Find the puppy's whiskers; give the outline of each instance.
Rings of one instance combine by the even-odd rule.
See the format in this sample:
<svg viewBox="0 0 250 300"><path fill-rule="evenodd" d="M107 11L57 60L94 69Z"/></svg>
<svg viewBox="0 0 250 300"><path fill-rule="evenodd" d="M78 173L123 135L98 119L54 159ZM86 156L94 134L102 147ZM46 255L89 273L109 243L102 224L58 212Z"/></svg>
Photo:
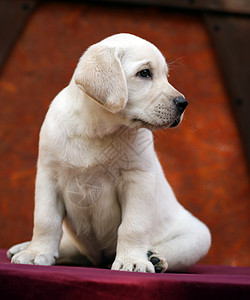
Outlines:
<svg viewBox="0 0 250 300"><path fill-rule="evenodd" d="M173 70L177 68L178 67L184 67L184 65L179 61L183 59L183 57L180 57L178 58L173 61L167 63L168 67L169 70Z"/></svg>

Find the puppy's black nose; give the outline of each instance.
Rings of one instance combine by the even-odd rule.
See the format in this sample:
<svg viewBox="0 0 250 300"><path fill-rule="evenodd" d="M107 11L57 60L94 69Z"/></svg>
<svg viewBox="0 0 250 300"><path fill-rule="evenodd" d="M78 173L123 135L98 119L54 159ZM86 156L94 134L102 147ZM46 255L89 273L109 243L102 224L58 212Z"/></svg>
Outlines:
<svg viewBox="0 0 250 300"><path fill-rule="evenodd" d="M187 100L183 97L179 96L180 97L176 97L173 101L178 109L180 113L183 113L188 104Z"/></svg>

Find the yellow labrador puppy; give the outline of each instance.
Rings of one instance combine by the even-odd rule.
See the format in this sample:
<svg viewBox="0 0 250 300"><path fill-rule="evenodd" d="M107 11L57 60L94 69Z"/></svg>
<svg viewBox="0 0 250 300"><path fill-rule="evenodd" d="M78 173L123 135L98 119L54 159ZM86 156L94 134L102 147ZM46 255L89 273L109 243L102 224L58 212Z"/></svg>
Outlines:
<svg viewBox="0 0 250 300"><path fill-rule="evenodd" d="M178 126L188 102L168 81L168 67L163 56L157 48L149 42L130 34L117 34L91 46L82 56L68 86L60 92L52 102L41 129L40 136L35 195L34 227L32 240L12 247L7 253L13 263L43 265L51 265L57 263L93 264L100 266L111 264L113 270L148 272L182 271L194 264L208 252L211 241L209 229L180 205L165 177L155 152L151 130Z"/></svg>

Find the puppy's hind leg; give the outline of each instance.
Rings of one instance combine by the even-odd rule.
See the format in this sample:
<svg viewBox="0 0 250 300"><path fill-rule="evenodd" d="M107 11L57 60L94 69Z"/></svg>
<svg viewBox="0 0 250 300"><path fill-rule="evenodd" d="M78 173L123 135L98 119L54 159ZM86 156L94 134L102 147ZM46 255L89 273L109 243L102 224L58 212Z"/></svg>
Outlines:
<svg viewBox="0 0 250 300"><path fill-rule="evenodd" d="M167 271L172 272L183 272L187 271L190 267L196 263L203 257L207 254L211 244L211 237L210 232L206 225L202 223L198 220L194 219L192 224L187 225L185 229L183 227L183 231L178 233L174 238L170 240L166 240L154 246L155 249L157 249L159 258L163 257L167 263L168 266Z"/></svg>

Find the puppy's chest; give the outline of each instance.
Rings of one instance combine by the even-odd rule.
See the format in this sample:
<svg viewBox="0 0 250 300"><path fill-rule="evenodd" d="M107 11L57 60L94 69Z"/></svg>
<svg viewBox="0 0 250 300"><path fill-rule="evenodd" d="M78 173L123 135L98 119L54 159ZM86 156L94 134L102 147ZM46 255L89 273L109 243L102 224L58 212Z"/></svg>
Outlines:
<svg viewBox="0 0 250 300"><path fill-rule="evenodd" d="M64 175L59 177L58 179L61 192L62 192L65 203L67 206L72 205L81 208L92 206L100 198L102 190L102 185L98 179L94 174L88 174L85 172L79 172L68 170L63 170Z"/></svg>
<svg viewBox="0 0 250 300"><path fill-rule="evenodd" d="M116 192L115 181L110 180L109 176L105 176L102 166L97 166L91 169L91 172L87 170L83 171L78 170L78 172L70 170L68 172L67 177L60 177L60 185L66 210L66 219L68 225L76 236L84 243L85 239L88 239L90 234L92 239L98 241L98 248L105 250L105 249L111 245L115 245L116 233L118 227L120 223L121 215L120 207Z"/></svg>
<svg viewBox="0 0 250 300"><path fill-rule="evenodd" d="M127 145L121 140L116 138L116 139L99 140L95 142L87 143L78 139L75 139L69 142L58 159L61 163L60 164L66 168L74 170L79 173L85 173L87 177L90 176L99 175L104 176L112 180L120 175L121 170L127 170L131 165L133 158Z"/></svg>
<svg viewBox="0 0 250 300"><path fill-rule="evenodd" d="M137 152L138 147L134 147L132 142L135 138L127 133L129 132L122 132L117 135L103 140L91 141L91 144L78 139L72 139L62 153L65 153L63 159L62 157L58 159L59 163L58 175L60 188L65 198L78 206L89 206L104 197L110 197L108 193L114 193L117 185L127 171L136 169L136 168L143 163L141 159L143 151Z"/></svg>
<svg viewBox="0 0 250 300"><path fill-rule="evenodd" d="M104 203L109 199L113 198L115 194L116 186L123 170L128 169L129 165L129 158L123 150L113 144L111 144L95 152L95 155L92 154L91 160L89 160L87 164L83 157L81 158L82 153L80 152L77 158L79 162L78 166L75 165L68 162L67 164L63 163L58 170L58 181L60 189L63 194L64 199L69 205L73 204L75 206L83 208L95 205L99 202L104 201Z"/></svg>

